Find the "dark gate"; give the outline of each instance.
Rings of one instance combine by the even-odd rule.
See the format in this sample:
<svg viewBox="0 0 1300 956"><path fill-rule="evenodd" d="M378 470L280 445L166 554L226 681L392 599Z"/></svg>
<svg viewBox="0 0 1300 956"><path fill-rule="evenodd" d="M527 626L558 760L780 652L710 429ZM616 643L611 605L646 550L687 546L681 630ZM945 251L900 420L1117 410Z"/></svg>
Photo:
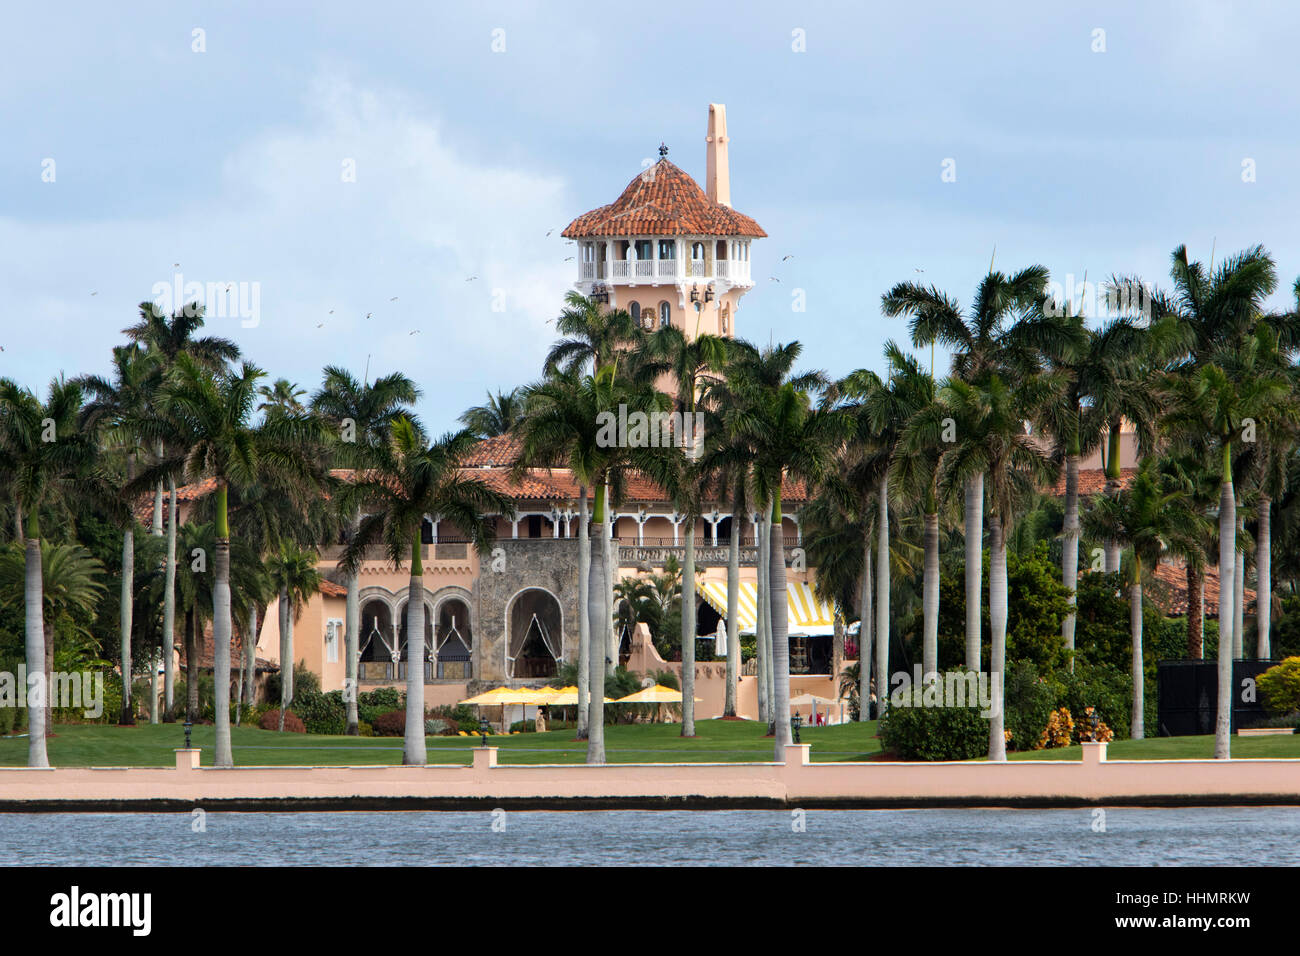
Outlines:
<svg viewBox="0 0 1300 956"><path fill-rule="evenodd" d="M1161 736L1209 735L1215 732L1218 691L1217 660L1172 660L1157 662L1158 729ZM1231 731L1267 717L1256 692L1253 700L1243 700L1244 685L1278 662L1269 660L1238 659L1233 661L1233 686L1236 690L1231 716Z"/></svg>

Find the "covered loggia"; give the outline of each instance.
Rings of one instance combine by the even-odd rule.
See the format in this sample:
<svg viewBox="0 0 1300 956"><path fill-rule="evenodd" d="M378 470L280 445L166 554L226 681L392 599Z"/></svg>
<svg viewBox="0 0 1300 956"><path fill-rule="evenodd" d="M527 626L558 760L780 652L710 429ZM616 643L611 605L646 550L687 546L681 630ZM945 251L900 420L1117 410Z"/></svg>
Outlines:
<svg viewBox="0 0 1300 956"><path fill-rule="evenodd" d="M512 600L507 614L506 675L512 678L547 678L555 676L563 656L563 628L562 613L559 602L550 592L540 588L528 588L519 592Z"/></svg>

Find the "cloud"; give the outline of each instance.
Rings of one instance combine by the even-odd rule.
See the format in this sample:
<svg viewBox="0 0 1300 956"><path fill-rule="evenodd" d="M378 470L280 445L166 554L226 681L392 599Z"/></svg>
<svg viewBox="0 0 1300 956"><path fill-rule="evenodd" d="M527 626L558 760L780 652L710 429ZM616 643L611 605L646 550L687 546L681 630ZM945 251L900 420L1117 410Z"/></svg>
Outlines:
<svg viewBox="0 0 1300 956"><path fill-rule="evenodd" d="M259 283L261 317L255 328L242 328L236 318L211 318L207 331L231 337L271 375L315 387L323 364L337 363L374 374L401 369L426 390L421 412L433 428L449 427L463 408L480 401L484 390L535 378L552 332L547 325L575 273L558 230L575 209L562 178L539 169L478 156L397 91L359 88L340 76L319 76L307 91L299 123L269 129L232 147L216 180L169 210L140 206L137 218L52 224L0 218L0 270L16 322L5 322L0 369L35 388L61 368L70 374L104 368L111 347L156 283L172 283L177 272L188 282ZM345 181L344 169L355 170L355 181Z"/></svg>

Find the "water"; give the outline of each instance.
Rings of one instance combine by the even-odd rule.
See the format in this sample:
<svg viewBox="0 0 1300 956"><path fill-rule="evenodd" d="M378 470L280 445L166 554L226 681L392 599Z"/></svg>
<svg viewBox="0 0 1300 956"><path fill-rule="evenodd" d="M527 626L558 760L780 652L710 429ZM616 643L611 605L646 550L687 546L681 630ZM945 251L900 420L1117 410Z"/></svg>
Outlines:
<svg viewBox="0 0 1300 956"><path fill-rule="evenodd" d="M1101 833L1095 810L918 810L806 811L804 832L793 831L798 818L789 811L747 811L409 812L212 812L205 815L206 832L193 832L195 818L186 813L52 814L0 813L0 865L492 865L1043 865L1239 865L1244 859L1277 865L1300 865L1300 809L1292 808L1106 809Z"/></svg>

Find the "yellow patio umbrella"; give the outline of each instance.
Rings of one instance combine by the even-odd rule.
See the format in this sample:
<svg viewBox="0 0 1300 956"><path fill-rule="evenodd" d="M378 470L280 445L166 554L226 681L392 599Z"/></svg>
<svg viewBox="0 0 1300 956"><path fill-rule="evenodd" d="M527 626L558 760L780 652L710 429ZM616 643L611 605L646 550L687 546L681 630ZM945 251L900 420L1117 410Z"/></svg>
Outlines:
<svg viewBox="0 0 1300 956"><path fill-rule="evenodd" d="M533 703L535 690L524 688L511 688L502 686L461 701L460 704L484 706L511 704Z"/></svg>
<svg viewBox="0 0 1300 956"><path fill-rule="evenodd" d="M613 702L618 703L680 703L684 700L681 691L658 684L655 684ZM695 697L695 702L702 702L701 698Z"/></svg>
<svg viewBox="0 0 1300 956"><path fill-rule="evenodd" d="M576 706L578 703L578 691L576 686L571 685L553 692L553 696L545 702L549 705L562 706ZM608 697L604 697L604 703L614 703L615 701Z"/></svg>

